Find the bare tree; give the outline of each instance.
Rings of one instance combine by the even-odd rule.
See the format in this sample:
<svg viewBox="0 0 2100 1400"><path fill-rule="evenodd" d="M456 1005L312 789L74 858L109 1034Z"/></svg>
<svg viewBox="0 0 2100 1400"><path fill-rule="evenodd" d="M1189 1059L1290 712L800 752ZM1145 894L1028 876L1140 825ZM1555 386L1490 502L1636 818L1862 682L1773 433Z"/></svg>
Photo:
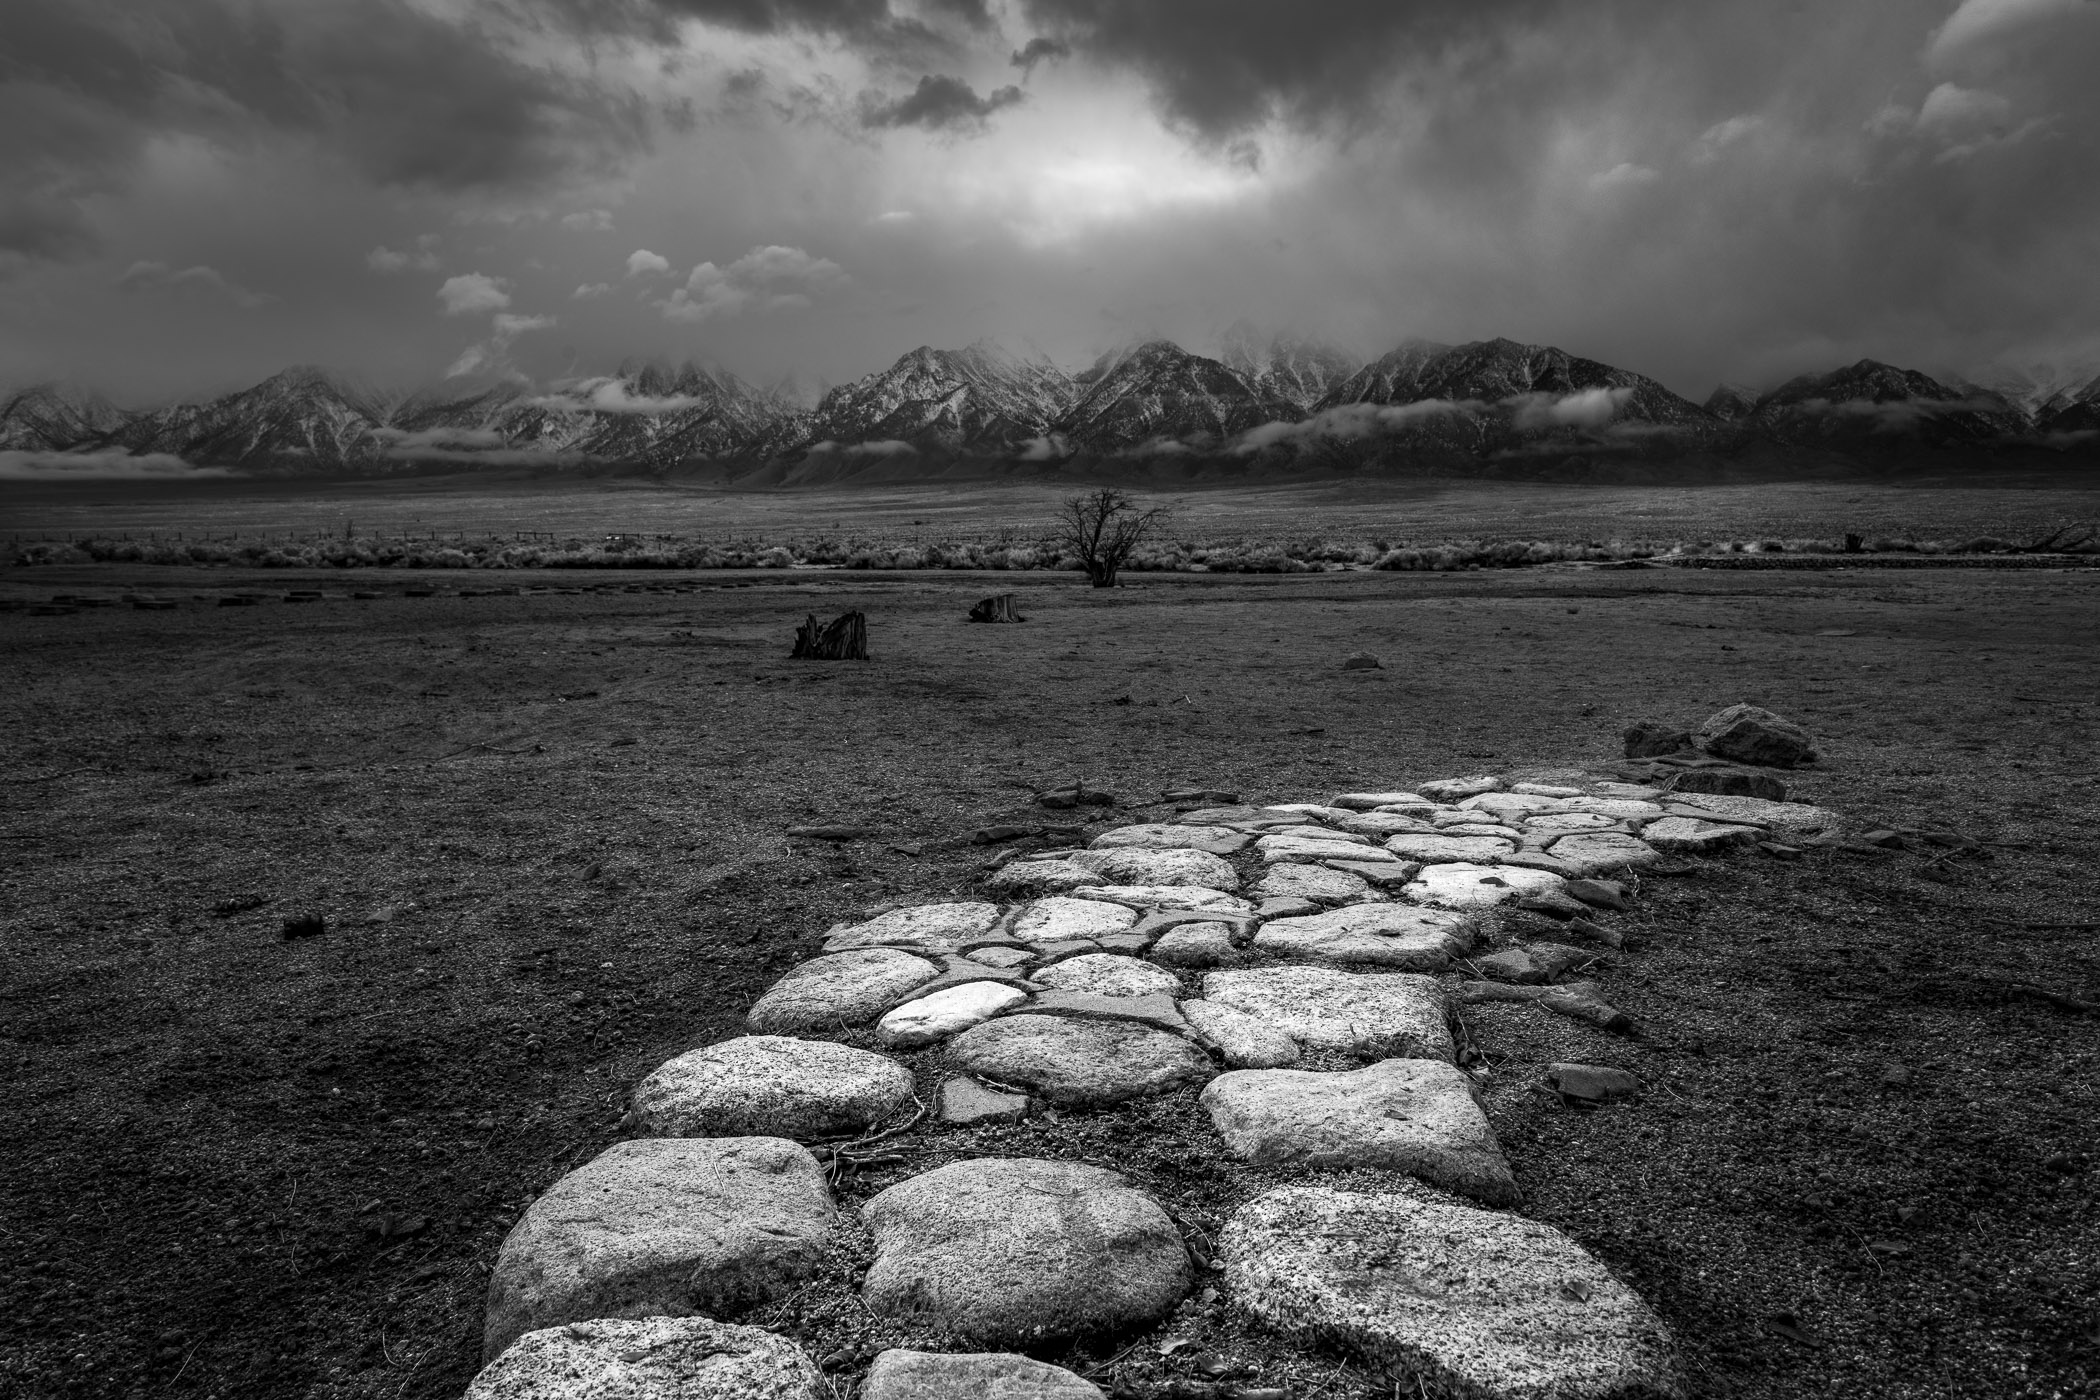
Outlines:
<svg viewBox="0 0 2100 1400"><path fill-rule="evenodd" d="M1119 572L1136 548L1164 525L1167 514L1165 508L1140 509L1136 501L1120 489L1105 486L1088 495L1071 497L1064 501L1050 541L1078 555L1091 586L1099 588L1114 587Z"/></svg>

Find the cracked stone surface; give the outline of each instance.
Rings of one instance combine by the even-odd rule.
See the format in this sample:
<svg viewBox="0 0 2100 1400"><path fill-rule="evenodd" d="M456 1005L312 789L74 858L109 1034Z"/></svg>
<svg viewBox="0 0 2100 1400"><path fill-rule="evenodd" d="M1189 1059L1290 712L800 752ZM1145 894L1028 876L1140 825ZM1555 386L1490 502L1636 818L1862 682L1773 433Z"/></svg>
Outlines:
<svg viewBox="0 0 2100 1400"><path fill-rule="evenodd" d="M1545 1224L1451 1202L1420 1186L1373 1194L1289 1185L1244 1206L1221 1234L1219 1246L1234 1305L1258 1323L1308 1343L1322 1340L1401 1374L1405 1393L1414 1377L1438 1393L1527 1400L1628 1400L1681 1394L1666 1330L1644 1302L1569 1238Z"/></svg>
<svg viewBox="0 0 2100 1400"><path fill-rule="evenodd" d="M524 1332L590 1319L729 1313L778 1297L818 1267L836 1215L824 1171L805 1148L776 1136L702 1139L646 1139L621 1142L565 1176L532 1204L504 1240L490 1280L483 1353L493 1359Z"/></svg>
<svg viewBox="0 0 2100 1400"><path fill-rule="evenodd" d="M1352 1072L1318 1073L1285 1069L1231 1071L1210 1082L1200 1097L1231 1156L1263 1166L1395 1170L1494 1205L1514 1204L1519 1189L1465 1073L1438 1060L1389 1059Z"/></svg>
<svg viewBox="0 0 2100 1400"><path fill-rule="evenodd" d="M862 1214L877 1251L863 1284L862 1299L877 1316L911 1315L978 1342L1032 1344L1150 1324L1181 1302L1194 1275L1180 1232L1162 1208L1117 1172L1081 1163L991 1158L954 1162L892 1186L869 1200Z"/></svg>

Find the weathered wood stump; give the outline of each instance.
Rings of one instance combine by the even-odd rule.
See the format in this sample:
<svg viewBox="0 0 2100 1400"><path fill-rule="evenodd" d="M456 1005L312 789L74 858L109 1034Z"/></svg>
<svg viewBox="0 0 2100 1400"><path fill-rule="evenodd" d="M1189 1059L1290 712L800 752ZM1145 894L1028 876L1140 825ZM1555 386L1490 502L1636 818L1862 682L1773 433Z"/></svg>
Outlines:
<svg viewBox="0 0 2100 1400"><path fill-rule="evenodd" d="M1017 611L1014 593L1006 593L984 598L969 609L969 619L974 622L985 623L1021 623L1026 621Z"/></svg>
<svg viewBox="0 0 2100 1400"><path fill-rule="evenodd" d="M804 624L798 627L791 659L840 660L868 660L865 615L856 609L841 616L828 624L819 624L814 614L808 615Z"/></svg>

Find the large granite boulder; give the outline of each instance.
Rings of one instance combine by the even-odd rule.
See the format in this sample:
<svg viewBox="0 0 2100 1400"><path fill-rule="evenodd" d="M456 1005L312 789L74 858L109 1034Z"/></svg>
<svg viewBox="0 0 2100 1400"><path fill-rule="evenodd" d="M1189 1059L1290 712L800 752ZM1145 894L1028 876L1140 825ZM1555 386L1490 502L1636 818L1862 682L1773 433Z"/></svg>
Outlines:
<svg viewBox="0 0 2100 1400"><path fill-rule="evenodd" d="M711 1139L645 1139L620 1142L565 1176L531 1205L503 1242L489 1285L483 1354L492 1359L527 1331L593 1319L697 1314L721 1318L781 1295L819 1267L835 1210L824 1171L806 1148L776 1136Z"/></svg>
<svg viewBox="0 0 2100 1400"><path fill-rule="evenodd" d="M862 1216L875 1244L875 1257L866 1274L862 1299L873 1314L938 1326L975 1342L1037 1345L1147 1326L1173 1309L1189 1289L1193 1270L1180 1234L1162 1207L1113 1170L1073 1162L978 1158L948 1164L886 1189L867 1203Z"/></svg>
<svg viewBox="0 0 2100 1400"><path fill-rule="evenodd" d="M1717 757L1758 766L1788 768L1814 762L1816 756L1810 736L1801 727L1768 710L1746 703L1727 707L1710 717L1700 729L1707 751Z"/></svg>

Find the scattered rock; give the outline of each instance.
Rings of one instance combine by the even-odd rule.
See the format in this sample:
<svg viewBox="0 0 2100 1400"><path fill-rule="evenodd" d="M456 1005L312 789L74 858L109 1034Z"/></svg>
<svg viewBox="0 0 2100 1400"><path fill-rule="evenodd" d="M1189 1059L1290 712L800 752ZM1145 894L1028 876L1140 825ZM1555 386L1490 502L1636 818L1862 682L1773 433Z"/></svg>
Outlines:
<svg viewBox="0 0 2100 1400"><path fill-rule="evenodd" d="M1217 789L1182 789L1163 792L1162 800L1169 803L1206 802L1224 804L1237 804L1240 800L1239 792Z"/></svg>
<svg viewBox="0 0 2100 1400"><path fill-rule="evenodd" d="M1239 889L1239 877L1231 865L1220 857L1205 851L1189 849L1163 850L1125 848L1079 852L1069 858L1072 863L1094 871L1094 877L1082 883L1164 886L1193 886L1230 892Z"/></svg>
<svg viewBox="0 0 2100 1400"><path fill-rule="evenodd" d="M1192 999L1180 1003L1180 1010L1194 1029L1234 1068L1269 1069L1297 1064L1301 1053L1297 1042L1262 1019L1234 1007L1204 999Z"/></svg>
<svg viewBox="0 0 2100 1400"><path fill-rule="evenodd" d="M1624 1032L1633 1028L1632 1019L1603 1000L1596 983L1580 982L1556 986L1507 984L1488 981L1472 981L1460 984L1457 990L1460 1002L1469 1003L1492 1001L1529 1001L1609 1031Z"/></svg>
<svg viewBox="0 0 2100 1400"><path fill-rule="evenodd" d="M768 1135L803 1141L859 1132L912 1102L913 1078L909 1070L880 1054L833 1043L770 1035L747 1036L690 1051L667 1062L643 1080L634 1092L633 1107L640 1131L657 1137L706 1138Z"/></svg>
<svg viewBox="0 0 2100 1400"><path fill-rule="evenodd" d="M1564 893L1590 907L1621 911L1629 907L1623 886L1613 881L1586 878L1569 881L1564 888Z"/></svg>
<svg viewBox="0 0 2100 1400"><path fill-rule="evenodd" d="M1334 1342L1360 1358L1401 1373L1400 1389L1515 1400L1569 1400L1679 1395L1668 1332L1640 1298L1565 1235L1537 1221L1452 1203L1417 1185L1375 1194L1302 1186L1278 1188L1243 1207L1220 1235L1220 1252L1234 1303L1261 1324L1308 1345Z"/></svg>
<svg viewBox="0 0 2100 1400"><path fill-rule="evenodd" d="M1216 971L1204 975L1204 999L1247 1013L1309 1049L1338 1051L1363 1056L1452 1060L1454 1049L1442 990L1432 977L1408 973L1360 974L1310 966Z"/></svg>
<svg viewBox="0 0 2100 1400"><path fill-rule="evenodd" d="M1000 982L972 981L949 987L898 1006L878 1021L875 1034L883 1045L900 1050L929 1045L982 1023L999 1011L1024 999L1026 992Z"/></svg>
<svg viewBox="0 0 2100 1400"><path fill-rule="evenodd" d="M1168 1214L1116 1172L1081 1163L979 1158L951 1163L891 1187L869 1200L862 1214L877 1250L863 1285L863 1301L873 1314L933 1324L974 1340L1031 1344L1147 1326L1174 1308L1189 1289L1193 1271L1180 1235Z"/></svg>
<svg viewBox="0 0 2100 1400"><path fill-rule="evenodd" d="M1548 848L1548 856L1579 876L1590 876L1619 870L1648 868L1660 863L1660 852L1643 837L1634 837L1623 832L1576 832L1554 840Z"/></svg>
<svg viewBox="0 0 2100 1400"><path fill-rule="evenodd" d="M322 914L314 912L304 912L285 917L282 921L280 932L283 940L287 942L321 936L326 933L326 921Z"/></svg>
<svg viewBox="0 0 2100 1400"><path fill-rule="evenodd" d="M792 1341L761 1328L726 1324L702 1317L653 1316L637 1320L601 1318L531 1331L520 1337L473 1379L464 1400L715 1400L818 1400L833 1394L817 1365Z"/></svg>
<svg viewBox="0 0 2100 1400"><path fill-rule="evenodd" d="M791 970L752 1006L745 1024L756 1033L781 1034L856 1026L872 1021L905 994L938 976L938 965L922 957L892 948L868 948L818 957Z"/></svg>
<svg viewBox="0 0 2100 1400"><path fill-rule="evenodd" d="M1561 981L1569 972L1595 962L1600 955L1563 944L1541 942L1522 947L1505 949L1479 960L1478 965L1484 974L1493 980L1524 985L1537 985Z"/></svg>
<svg viewBox="0 0 2100 1400"><path fill-rule="evenodd" d="M1156 961L1170 966L1200 968L1221 966L1233 960L1235 950L1229 927L1221 923L1196 923L1179 925L1163 934L1152 948L1150 955Z"/></svg>
<svg viewBox="0 0 2100 1400"><path fill-rule="evenodd" d="M1370 884L1359 876L1323 867L1299 864L1281 864L1269 868L1252 893L1264 899L1283 898L1307 899L1322 904L1333 905L1346 904L1366 898L1370 892Z"/></svg>
<svg viewBox="0 0 2100 1400"><path fill-rule="evenodd" d="M1625 756L1629 758L1651 758L1673 753L1689 751L1693 748L1693 737L1688 730L1651 721L1642 721L1628 727L1623 733Z"/></svg>
<svg viewBox="0 0 2100 1400"><path fill-rule="evenodd" d="M1680 816L1669 816L1650 824L1644 830L1643 839L1658 851L1686 854L1711 854L1737 847L1753 845L1764 835L1758 827L1726 825Z"/></svg>
<svg viewBox="0 0 2100 1400"><path fill-rule="evenodd" d="M1515 852L1516 841L1497 835L1427 835L1402 833L1388 838L1384 847L1396 856L1426 863L1483 862Z"/></svg>
<svg viewBox="0 0 2100 1400"><path fill-rule="evenodd" d="M720 1316L777 1297L818 1268L835 1213L823 1171L807 1149L775 1136L705 1139L643 1139L620 1142L565 1176L529 1207L503 1243L489 1286L483 1355L492 1359L524 1332L589 1319L693 1314Z"/></svg>
<svg viewBox="0 0 2100 1400"><path fill-rule="evenodd" d="M1342 662L1341 667L1344 671L1378 669L1382 669L1382 663L1377 656L1369 652L1359 651L1350 655Z"/></svg>
<svg viewBox="0 0 2100 1400"><path fill-rule="evenodd" d="M1259 929L1252 944L1257 951L1333 964L1364 964L1420 972L1442 971L1472 944L1470 919L1454 912L1390 904L1364 904L1306 917L1272 920Z"/></svg>
<svg viewBox="0 0 2100 1400"><path fill-rule="evenodd" d="M1599 1105L1637 1097L1643 1086L1641 1079L1631 1072L1616 1068L1557 1062L1546 1067L1546 1082L1567 1101L1589 1105Z"/></svg>
<svg viewBox="0 0 2100 1400"><path fill-rule="evenodd" d="M1086 787L1082 781L1068 786L1038 792L1035 798L1036 804L1047 808L1064 810L1084 806L1099 806L1112 807L1117 804L1117 798L1111 793Z"/></svg>
<svg viewBox="0 0 2100 1400"><path fill-rule="evenodd" d="M1709 718L1701 728L1707 752L1719 758L1766 767L1790 768L1815 761L1816 756L1811 739L1804 729L1768 710L1744 703L1727 707Z"/></svg>
<svg viewBox="0 0 2100 1400"><path fill-rule="evenodd" d="M1179 981L1174 975L1139 958L1107 953L1081 955L1058 962L1038 972L1033 979L1047 987L1089 992L1104 996L1123 997L1157 994L1171 995L1179 990Z"/></svg>
<svg viewBox="0 0 2100 1400"><path fill-rule="evenodd" d="M1231 1156L1257 1166L1397 1170L1494 1205L1514 1204L1519 1192L1492 1130L1476 1100L1471 1080L1453 1065L1437 1060L1389 1059L1354 1072L1320 1073L1281 1069L1233 1071L1213 1080L1200 1095Z"/></svg>
<svg viewBox="0 0 2100 1400"><path fill-rule="evenodd" d="M1040 899L1021 911L1012 923L1011 937L1024 943L1039 944L1068 939L1092 939L1107 934L1128 931L1137 921L1136 911L1122 905L1088 898L1055 896Z"/></svg>
<svg viewBox="0 0 2100 1400"><path fill-rule="evenodd" d="M1095 1020L1023 1012L982 1023L962 1033L949 1046L957 1067L980 1078L1028 1088L1059 1106L1098 1107L1161 1093L1209 1077L1213 1069L1207 1056L1186 1040L1162 1030L1123 1020Z"/></svg>
<svg viewBox="0 0 2100 1400"><path fill-rule="evenodd" d="M892 1348L879 1353L858 1392L859 1400L1103 1400L1104 1391L1070 1371L1014 1353L932 1353Z"/></svg>
<svg viewBox="0 0 2100 1400"><path fill-rule="evenodd" d="M1001 914L995 904L976 902L933 903L894 910L858 924L834 926L827 934L822 950L827 953L877 946L905 947L938 952L954 952L964 943L985 933Z"/></svg>
<svg viewBox="0 0 2100 1400"><path fill-rule="evenodd" d="M1508 865L1484 865L1456 862L1425 866L1402 893L1411 901L1459 909L1485 908L1516 899L1560 889L1565 881L1557 874Z"/></svg>
<svg viewBox="0 0 2100 1400"><path fill-rule="evenodd" d="M1564 890L1543 893L1516 901L1519 910L1546 915L1552 918L1565 921L1586 916L1590 907L1571 897Z"/></svg>
<svg viewBox="0 0 2100 1400"><path fill-rule="evenodd" d="M1029 1106L1028 1096L988 1088L965 1076L952 1076L941 1082L937 1098L937 1113L941 1122L954 1126L964 1127L990 1123L1014 1121L1026 1116Z"/></svg>
<svg viewBox="0 0 2100 1400"><path fill-rule="evenodd" d="M1228 827L1156 823L1134 825L1113 829L1094 838L1090 845L1095 849L1195 849L1218 855L1230 855L1244 848L1253 838Z"/></svg>

